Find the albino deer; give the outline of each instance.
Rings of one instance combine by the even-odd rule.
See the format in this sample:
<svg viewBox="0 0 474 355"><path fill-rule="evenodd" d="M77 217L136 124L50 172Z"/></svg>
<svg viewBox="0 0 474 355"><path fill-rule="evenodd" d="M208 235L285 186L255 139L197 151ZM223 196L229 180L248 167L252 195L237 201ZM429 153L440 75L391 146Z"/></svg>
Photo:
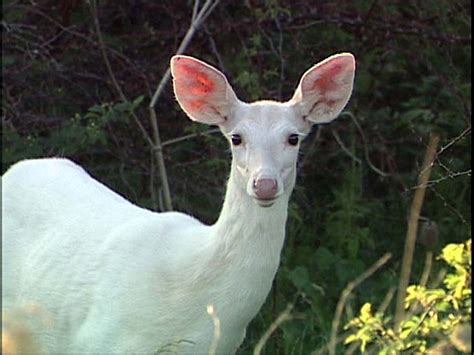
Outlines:
<svg viewBox="0 0 474 355"><path fill-rule="evenodd" d="M285 234L288 201L295 183L299 144L314 123L326 123L336 118L348 102L353 86L355 63L352 54L344 53L332 56L309 69L303 76L292 98L288 102L258 101L250 104L239 101L223 74L202 61L186 56L175 56L170 60L175 94L180 106L192 120L218 126L231 145L232 163L222 210L214 225L204 225L193 217L177 212L155 213L132 204L91 177L80 167L65 159L43 159L22 161L10 168L2 179L3 196L2 309L13 314L33 305L37 311L24 318L25 327L35 338L38 348L47 353L118 353L122 354L169 352L206 354L216 339L218 354L233 354L243 341L246 327L259 311L269 292L278 267ZM205 310L212 304L220 323L220 337L215 339L213 320Z"/></svg>

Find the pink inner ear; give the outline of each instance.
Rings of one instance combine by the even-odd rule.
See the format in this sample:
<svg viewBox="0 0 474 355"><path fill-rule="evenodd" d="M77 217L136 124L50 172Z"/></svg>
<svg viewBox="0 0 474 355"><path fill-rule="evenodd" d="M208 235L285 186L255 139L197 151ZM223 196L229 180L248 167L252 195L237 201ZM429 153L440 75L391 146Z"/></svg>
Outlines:
<svg viewBox="0 0 474 355"><path fill-rule="evenodd" d="M342 57L343 58L335 58L326 63L323 64L316 69L318 77L314 80L311 86L311 90L317 90L323 94L328 92L337 91L338 87L341 84L334 80L343 72L347 70L350 65L350 61L346 58Z"/></svg>
<svg viewBox="0 0 474 355"><path fill-rule="evenodd" d="M185 64L186 59L182 59L175 66L176 74L176 86L179 92L183 93L185 98L190 94L197 97L195 99L185 100L188 103L183 102L190 111L197 111L201 110L208 100L208 96L215 91L216 84L212 77L204 71L196 67L195 63Z"/></svg>
<svg viewBox="0 0 474 355"><path fill-rule="evenodd" d="M194 100L190 102L190 107L192 111L199 111L204 104L205 103L201 100Z"/></svg>
<svg viewBox="0 0 474 355"><path fill-rule="evenodd" d="M204 95L208 94L213 91L215 85L213 81L209 77L209 76L202 71L190 65L182 64L176 67L177 74L181 77L178 78L186 81L187 84L190 85L189 89L192 94L199 95Z"/></svg>
<svg viewBox="0 0 474 355"><path fill-rule="evenodd" d="M203 73L197 73L195 77L195 80L199 83L192 87L191 88L191 92L196 95L206 95L212 92L214 88L214 83L210 80L208 76Z"/></svg>

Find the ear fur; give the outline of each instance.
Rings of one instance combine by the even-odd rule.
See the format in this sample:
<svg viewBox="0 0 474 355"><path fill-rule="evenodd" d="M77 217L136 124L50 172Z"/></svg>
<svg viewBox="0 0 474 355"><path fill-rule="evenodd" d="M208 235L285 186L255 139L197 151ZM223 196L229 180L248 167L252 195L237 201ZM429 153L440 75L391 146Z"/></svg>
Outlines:
<svg viewBox="0 0 474 355"><path fill-rule="evenodd" d="M342 53L334 55L315 65L304 73L296 90L291 101L297 108L304 119L314 123L326 123L335 119L346 105L349 100L352 91L355 71L355 60L353 55L349 53Z"/></svg>
<svg viewBox="0 0 474 355"><path fill-rule="evenodd" d="M173 80L174 93L179 104L184 111L192 120L208 124L220 124L225 122L230 112L237 101L237 97L228 82L225 76L218 70L202 61L189 56L177 55L172 57L170 63Z"/></svg>

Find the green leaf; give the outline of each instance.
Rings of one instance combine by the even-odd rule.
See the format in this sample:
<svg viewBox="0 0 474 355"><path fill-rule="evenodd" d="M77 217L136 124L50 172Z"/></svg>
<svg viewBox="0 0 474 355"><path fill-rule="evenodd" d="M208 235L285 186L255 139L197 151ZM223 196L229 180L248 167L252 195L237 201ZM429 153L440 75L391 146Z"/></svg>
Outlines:
<svg viewBox="0 0 474 355"><path fill-rule="evenodd" d="M102 105L95 105L91 107L87 110L90 112L101 114L104 114L106 111L105 107Z"/></svg>
<svg viewBox="0 0 474 355"><path fill-rule="evenodd" d="M350 335L345 339L344 344L348 344L352 342L357 341L359 340L357 336L358 335L352 334Z"/></svg>
<svg viewBox="0 0 474 355"><path fill-rule="evenodd" d="M361 308L360 313L360 318L364 321L368 321L371 317L372 319L372 305L369 303L365 303Z"/></svg>
<svg viewBox="0 0 474 355"><path fill-rule="evenodd" d="M127 112L131 111L132 107L132 103L128 101L124 101L126 102L121 102L113 106L113 109L120 112Z"/></svg>
<svg viewBox="0 0 474 355"><path fill-rule="evenodd" d="M290 280L297 289L303 289L306 285L310 284L309 274L307 269L302 266L298 266L289 272L289 278Z"/></svg>
<svg viewBox="0 0 474 355"><path fill-rule="evenodd" d="M144 99L144 95L142 95L138 96L135 100L133 100L132 106L132 110L136 109L143 101Z"/></svg>

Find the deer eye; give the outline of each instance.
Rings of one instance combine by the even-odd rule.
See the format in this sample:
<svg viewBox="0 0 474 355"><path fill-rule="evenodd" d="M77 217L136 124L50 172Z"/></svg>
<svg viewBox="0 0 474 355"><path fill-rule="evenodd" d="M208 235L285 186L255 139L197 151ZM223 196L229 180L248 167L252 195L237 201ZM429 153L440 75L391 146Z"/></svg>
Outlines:
<svg viewBox="0 0 474 355"><path fill-rule="evenodd" d="M233 145L237 146L241 144L242 142L242 137L238 134L233 134L231 137L231 141Z"/></svg>
<svg viewBox="0 0 474 355"><path fill-rule="evenodd" d="M299 140L299 136L296 134L291 134L288 139L288 144L293 145L291 146L296 146L298 144Z"/></svg>

